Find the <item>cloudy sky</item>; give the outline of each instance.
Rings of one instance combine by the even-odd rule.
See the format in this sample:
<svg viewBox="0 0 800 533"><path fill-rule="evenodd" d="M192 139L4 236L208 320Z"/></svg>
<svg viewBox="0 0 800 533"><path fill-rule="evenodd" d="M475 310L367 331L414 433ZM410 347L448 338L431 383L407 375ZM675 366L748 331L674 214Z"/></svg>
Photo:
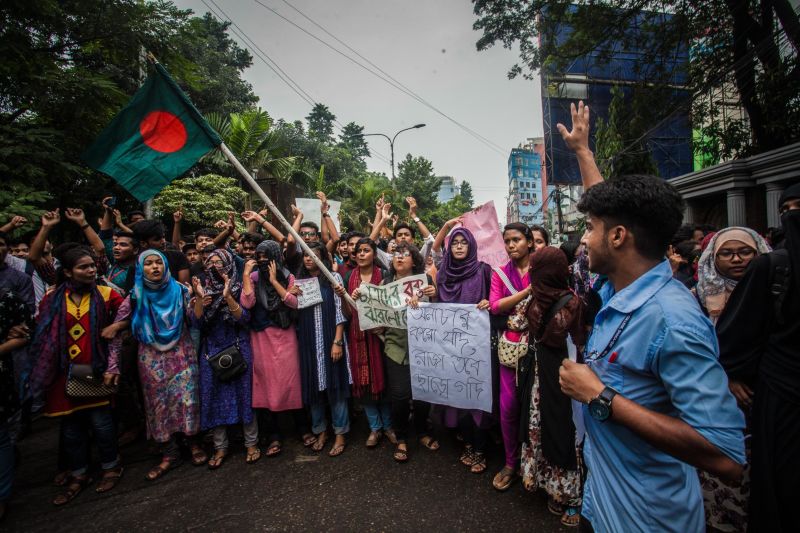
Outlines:
<svg viewBox="0 0 800 533"><path fill-rule="evenodd" d="M254 65L243 74L260 98L260 105L274 117L291 121L304 118L310 111L309 99L327 105L342 125L352 121L365 126L365 132L392 135L400 129L424 122L427 127L402 133L394 144L397 162L409 153L430 158L438 175L451 175L472 184L478 204L494 199L500 218L504 218L507 189L507 159L509 150L527 138L542 134L538 81L508 80L505 74L516 59L516 52L497 47L478 53L474 44L481 35L471 29L474 21L471 1L459 0L213 0L176 0L176 5L201 13L214 9L221 17L231 19L254 44L231 35L254 55ZM375 154L368 162L369 169L390 174L388 140L371 136L370 147ZM311 33L387 79L387 74L431 106L427 106L322 44ZM296 92L259 58L257 47L300 87ZM279 14L304 29L307 33L281 18Z"/></svg>

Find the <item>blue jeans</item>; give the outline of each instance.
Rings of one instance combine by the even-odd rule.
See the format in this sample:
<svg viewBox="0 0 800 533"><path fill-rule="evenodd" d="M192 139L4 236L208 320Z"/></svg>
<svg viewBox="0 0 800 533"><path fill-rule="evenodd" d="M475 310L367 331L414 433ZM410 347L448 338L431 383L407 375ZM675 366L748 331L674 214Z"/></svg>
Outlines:
<svg viewBox="0 0 800 533"><path fill-rule="evenodd" d="M14 451L9 432L9 427L8 423L0 423L0 503L5 503L10 499L12 486L14 475L14 461L15 463Z"/></svg>
<svg viewBox="0 0 800 533"><path fill-rule="evenodd" d="M118 450L116 430L110 406L103 406L80 410L62 418L61 425L61 432L62 442L69 469L74 476L81 476L85 474L88 468L88 461L89 431L91 430L98 448L102 470L109 470L117 467L120 461Z"/></svg>
<svg viewBox="0 0 800 533"><path fill-rule="evenodd" d="M347 399L341 399L337 401L330 402L334 432L337 435L342 435L348 433L350 429L348 403ZM326 431L328 424L326 403L319 403L310 406L312 421L312 433L319 434Z"/></svg>
<svg viewBox="0 0 800 533"><path fill-rule="evenodd" d="M370 401L362 400L362 405L367 416L369 425L372 431L388 430L392 428L391 409L391 404L388 400Z"/></svg>

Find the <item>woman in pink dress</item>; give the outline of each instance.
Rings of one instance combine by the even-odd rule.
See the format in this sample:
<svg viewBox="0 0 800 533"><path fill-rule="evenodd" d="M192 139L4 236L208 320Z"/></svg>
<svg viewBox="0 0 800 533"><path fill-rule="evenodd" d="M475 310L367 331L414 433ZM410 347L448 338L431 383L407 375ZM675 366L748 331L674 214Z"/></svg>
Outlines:
<svg viewBox="0 0 800 533"><path fill-rule="evenodd" d="M253 353L253 372L252 405L253 409L262 409L268 420L266 424L270 442L266 454L271 457L280 453L282 440L275 422L275 413L291 411L295 418L295 423L304 435L304 441L310 436L302 402L298 339L295 331L294 312L298 304L296 295L300 293L299 288L294 285L294 278L284 266L281 247L276 241L263 241L256 249L256 259L245 263L240 304L251 312L250 336Z"/></svg>

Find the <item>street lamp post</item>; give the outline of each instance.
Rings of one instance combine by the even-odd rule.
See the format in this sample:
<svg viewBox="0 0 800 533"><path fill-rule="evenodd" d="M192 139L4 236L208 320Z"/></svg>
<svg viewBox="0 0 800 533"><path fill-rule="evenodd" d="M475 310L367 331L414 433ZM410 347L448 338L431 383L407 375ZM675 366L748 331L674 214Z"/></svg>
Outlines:
<svg viewBox="0 0 800 533"><path fill-rule="evenodd" d="M410 130L414 129L418 129L426 126L426 124L422 123L397 131L391 139L388 135L381 133L371 133L351 135L354 137L379 136L385 137L389 141L390 145L390 154L391 162L392 180L396 179L395 178L394 149L394 144L395 140L400 133Z"/></svg>

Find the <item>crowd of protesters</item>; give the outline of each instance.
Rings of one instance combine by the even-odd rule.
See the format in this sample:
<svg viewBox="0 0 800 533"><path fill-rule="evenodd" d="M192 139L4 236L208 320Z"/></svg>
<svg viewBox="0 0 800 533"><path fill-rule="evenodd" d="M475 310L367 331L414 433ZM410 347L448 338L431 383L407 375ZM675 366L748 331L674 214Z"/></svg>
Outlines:
<svg viewBox="0 0 800 533"><path fill-rule="evenodd" d="M246 232L237 233L235 216L187 236L182 233L183 212L175 212L169 241L164 224L137 211L123 216L106 197L96 226L78 208L45 212L32 239L10 238L29 222L17 215L0 229L0 501L3 514L11 493L16 447L37 413L61 419L53 449L55 505L66 505L92 484L98 493L115 489L126 469L119 449L143 433L160 447L162 459L145 474L153 482L186 461L217 470L230 458L230 431L242 432L247 464L282 453L282 418L291 419L302 445L335 458L346 452L353 413L364 412L369 426L367 448L389 440L394 460L404 464L418 450L436 452L445 433L461 441L460 464L477 475L486 471L492 432L499 433L505 461L490 483L501 492L519 480L526 490L545 494L548 508L566 526L588 531L793 531L792 498L800 470L800 184L787 187L780 201L782 228L765 238L747 227L681 226L684 204L675 190L661 179L641 175L603 181L588 146L588 106L573 107L573 129L560 131L579 161L585 192L577 207L587 216L582 241L553 246L545 229L512 222L501 230L509 262L496 269L478 260L476 237L453 218L433 235L418 216L415 198L407 197L408 221L393 218L392 206L379 197L370 231L339 233L320 192L321 225L309 221L293 206L293 226L308 248L269 221L268 211L240 213ZM491 313L495 413L433 405L412 398L407 334L393 327L363 331L345 295L357 300L362 283L385 284L416 274L428 274L429 287L407 304L425 301L474 305ZM323 302L299 310L300 280L317 277ZM75 224L85 242L50 243L51 230L61 223ZM99 451L99 470L90 465L90 443ZM105 393L82 394L81 386L92 382ZM334 274L331 282L310 254Z"/></svg>

